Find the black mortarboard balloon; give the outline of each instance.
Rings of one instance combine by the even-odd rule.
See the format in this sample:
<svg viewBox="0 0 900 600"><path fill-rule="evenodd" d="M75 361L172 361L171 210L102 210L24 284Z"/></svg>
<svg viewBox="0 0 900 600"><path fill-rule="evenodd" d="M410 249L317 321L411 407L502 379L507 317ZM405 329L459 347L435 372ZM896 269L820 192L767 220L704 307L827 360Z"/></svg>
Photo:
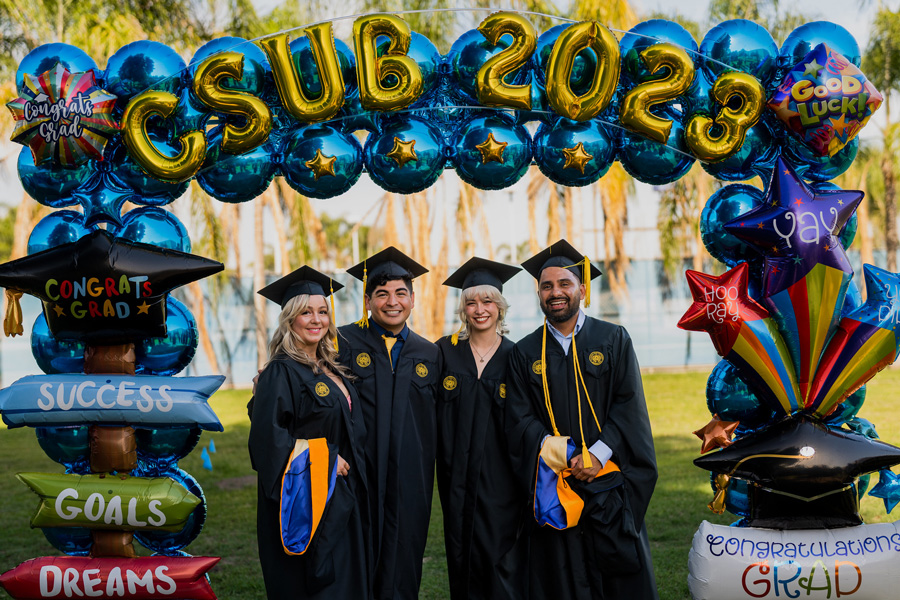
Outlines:
<svg viewBox="0 0 900 600"><path fill-rule="evenodd" d="M472 257L462 265L444 281L443 285L463 290L480 285L490 285L502 292L503 284L520 271L520 267L505 264L478 257Z"/></svg>
<svg viewBox="0 0 900 600"><path fill-rule="evenodd" d="M278 304L283 308L290 299L300 295L321 295L327 297L344 287L342 284L338 283L328 276L308 266L304 265L261 289L257 293Z"/></svg>
<svg viewBox="0 0 900 600"><path fill-rule="evenodd" d="M221 263L191 254L117 238L103 230L97 230L72 243L62 245L0 265L0 286L11 292L27 293L41 299L50 331L59 339L76 339L93 345L110 345L166 336L166 294L176 288L220 271L224 268Z"/></svg>
<svg viewBox="0 0 900 600"><path fill-rule="evenodd" d="M411 280L428 272L427 269L393 246L390 246L348 269L347 273L363 282L364 292L368 296L371 292L371 282L384 275L392 277L407 277ZM357 324L368 327L368 315L364 304L363 311L363 316Z"/></svg>
<svg viewBox="0 0 900 600"><path fill-rule="evenodd" d="M694 465L718 474L717 485L722 495L730 476L750 481L750 526L791 529L851 526L860 524L857 493L852 484L859 476L900 464L900 448L845 430L833 430L808 416L788 417L765 428L738 439L730 446L695 459Z"/></svg>

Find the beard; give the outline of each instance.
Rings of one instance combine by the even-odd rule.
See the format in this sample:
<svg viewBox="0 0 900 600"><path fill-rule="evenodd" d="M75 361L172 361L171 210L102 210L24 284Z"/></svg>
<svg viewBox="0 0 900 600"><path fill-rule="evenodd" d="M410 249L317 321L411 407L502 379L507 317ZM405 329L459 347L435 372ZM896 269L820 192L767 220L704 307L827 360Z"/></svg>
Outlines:
<svg viewBox="0 0 900 600"><path fill-rule="evenodd" d="M551 311L549 304L549 300L558 300L559 298L549 299L547 303L541 301L540 306L542 311L550 322L555 323L562 323L567 321L577 314L579 310L579 301L574 298L566 297L567 304L564 308Z"/></svg>

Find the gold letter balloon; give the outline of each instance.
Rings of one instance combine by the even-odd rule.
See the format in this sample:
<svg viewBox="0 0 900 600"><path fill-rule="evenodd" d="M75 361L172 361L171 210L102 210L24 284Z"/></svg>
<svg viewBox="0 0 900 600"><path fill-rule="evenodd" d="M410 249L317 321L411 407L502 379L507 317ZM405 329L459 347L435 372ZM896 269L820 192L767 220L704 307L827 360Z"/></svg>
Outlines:
<svg viewBox="0 0 900 600"><path fill-rule="evenodd" d="M685 126L685 142L692 153L702 161L713 162L725 159L743 146L746 130L755 125L761 116L765 105L765 91L761 83L754 77L748 74L734 71L723 74L714 83L711 93L715 101L721 106L719 115L714 118L704 115L694 115ZM733 108L729 106L733 97L740 98L740 106Z"/></svg>
<svg viewBox="0 0 900 600"><path fill-rule="evenodd" d="M343 78L333 39L332 25L329 21L307 28L304 32L309 41L321 83L322 90L318 98L314 99L307 98L302 88L299 75L289 47L287 34L282 34L263 40L259 43L266 54L271 64L278 94L285 109L296 119L302 122L317 122L333 118L342 107L345 99L345 91Z"/></svg>
<svg viewBox="0 0 900 600"><path fill-rule="evenodd" d="M619 47L616 38L608 29L594 21L573 24L562 33L554 44L548 64L546 78L546 90L550 106L559 114L569 119L577 121L585 121L594 117L607 107L615 92L619 77L620 61ZM570 78L575 58L584 48L591 48L597 56L597 66L590 89L584 95L576 96L570 87Z"/></svg>
<svg viewBox="0 0 900 600"><path fill-rule="evenodd" d="M359 17L353 24L353 38L357 61L357 75L361 105L366 110L391 111L399 110L412 104L422 93L424 84L421 71L415 61L406 55L409 49L411 38L409 25L399 17L392 15L377 14ZM377 56L376 41L379 36L389 37L389 45L383 56ZM390 87L384 87L392 75L395 80Z"/></svg>
<svg viewBox="0 0 900 600"><path fill-rule="evenodd" d="M224 80L230 78L238 80L243 76L243 55L236 52L224 52L209 57L199 65L195 73L193 84L193 91L199 100L211 108L223 113L241 116L245 119L245 124L240 127L233 124L226 124L223 129L221 147L223 151L232 154L241 154L256 148L267 140L272 127L272 114L265 102L254 95L221 87Z"/></svg>
<svg viewBox="0 0 900 600"><path fill-rule="evenodd" d="M491 45L496 46L504 34L512 35L513 42L505 49L487 60L478 71L476 81L479 102L488 106L505 106L525 110L531 109L531 85L513 85L506 82L505 77L526 64L536 47L536 32L530 22L518 13L498 12L487 17L481 24L478 29Z"/></svg>
<svg viewBox="0 0 900 600"><path fill-rule="evenodd" d="M122 118L123 138L129 154L147 173L163 181L179 182L188 180L200 169L205 158L207 146L204 133L200 131L190 131L179 137L177 141L181 143L181 151L172 158L159 151L150 139L147 130L147 122L152 116L169 117L177 106L178 98L168 92L153 90L148 90L136 96L129 101Z"/></svg>
<svg viewBox="0 0 900 600"><path fill-rule="evenodd" d="M621 103L620 110L620 121L627 128L662 144L667 144L673 121L658 117L649 111L651 107L678 98L690 88L695 72L693 62L686 52L680 47L665 43L651 46L645 49L640 56L647 66L651 74L658 74L662 69L666 69L663 77L639 84L626 94Z"/></svg>

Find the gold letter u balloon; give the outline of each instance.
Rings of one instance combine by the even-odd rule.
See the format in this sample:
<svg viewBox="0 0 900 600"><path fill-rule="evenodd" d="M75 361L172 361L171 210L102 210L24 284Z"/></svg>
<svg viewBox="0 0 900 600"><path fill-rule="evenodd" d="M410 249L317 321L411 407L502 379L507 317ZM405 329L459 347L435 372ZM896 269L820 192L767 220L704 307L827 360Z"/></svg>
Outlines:
<svg viewBox="0 0 900 600"><path fill-rule="evenodd" d="M424 86L422 74L416 62L407 55L411 40L410 28L407 23L397 16L384 14L376 14L359 17L353 24L353 36L357 62L357 77L359 85L361 106L366 110L392 111L401 109L413 103L421 94ZM376 40L380 36L387 36L391 42L383 56L377 56ZM396 82L390 87L384 87L386 82L392 75Z"/></svg>

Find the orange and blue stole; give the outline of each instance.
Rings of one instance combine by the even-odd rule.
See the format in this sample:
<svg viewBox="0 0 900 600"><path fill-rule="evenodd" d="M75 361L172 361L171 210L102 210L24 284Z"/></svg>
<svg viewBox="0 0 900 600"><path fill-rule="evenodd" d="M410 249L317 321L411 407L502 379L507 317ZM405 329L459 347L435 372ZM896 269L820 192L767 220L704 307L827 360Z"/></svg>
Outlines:
<svg viewBox="0 0 900 600"><path fill-rule="evenodd" d="M336 463L332 458L325 437L307 440L297 440L282 477L280 509L279 517L282 543L285 553L291 555L301 555L306 552L312 541L334 489L337 474Z"/></svg>

